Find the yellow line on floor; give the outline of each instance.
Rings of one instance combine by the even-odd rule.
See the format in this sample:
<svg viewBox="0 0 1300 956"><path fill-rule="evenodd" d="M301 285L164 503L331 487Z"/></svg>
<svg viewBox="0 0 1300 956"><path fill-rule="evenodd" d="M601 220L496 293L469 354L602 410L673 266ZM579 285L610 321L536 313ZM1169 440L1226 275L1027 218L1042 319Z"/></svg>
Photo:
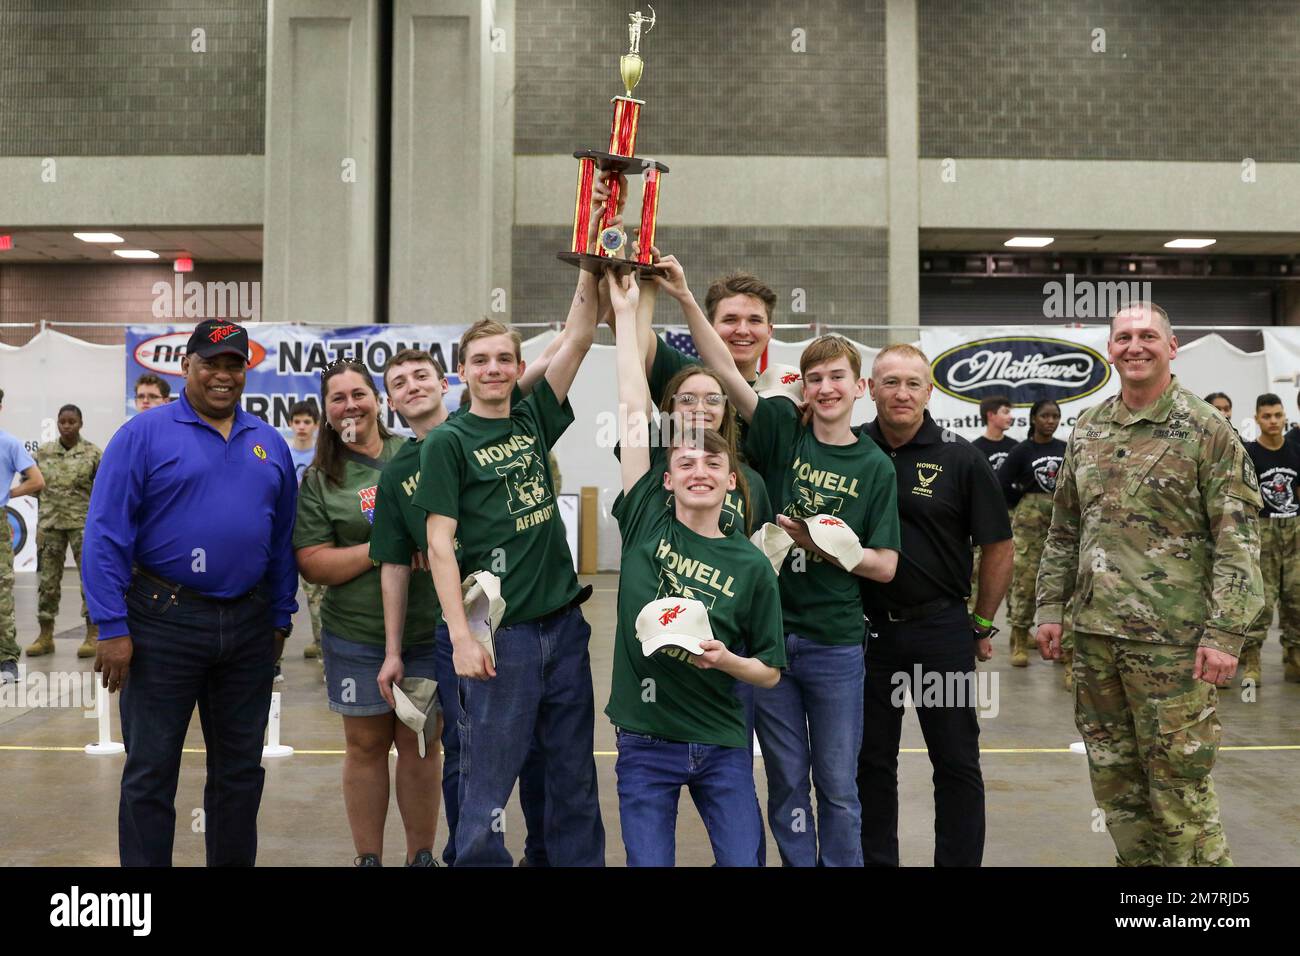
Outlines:
<svg viewBox="0 0 1300 956"><path fill-rule="evenodd" d="M1074 752L1068 748L981 748L980 754L1062 754ZM0 751L47 752L84 752L84 747L76 746L0 745ZM1295 745L1241 745L1220 747L1219 751L1300 751L1300 744ZM345 751L332 749L324 750L295 748L294 755L344 755ZM929 752L924 748L900 748L900 754L925 754ZM595 751L594 756L604 757L617 756L617 751ZM205 754L207 750L196 748L184 748L182 752L192 754Z"/></svg>

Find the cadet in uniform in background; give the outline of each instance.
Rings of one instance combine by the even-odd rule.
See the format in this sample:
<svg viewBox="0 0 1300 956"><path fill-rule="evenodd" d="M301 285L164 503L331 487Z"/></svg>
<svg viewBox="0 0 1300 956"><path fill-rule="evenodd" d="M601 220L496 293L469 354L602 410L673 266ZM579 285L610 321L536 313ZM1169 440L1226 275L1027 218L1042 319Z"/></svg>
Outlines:
<svg viewBox="0 0 1300 956"><path fill-rule="evenodd" d="M1285 413L1281 397L1270 393L1257 397L1255 419L1259 429L1259 439L1245 444L1258 478L1263 506L1260 516L1260 560L1264 591L1264 610L1246 640L1242 660L1242 679L1260 683L1261 649L1272 621L1274 607L1278 607L1285 680L1300 683L1300 555L1297 551L1297 515L1300 511L1296 485L1300 472L1300 445L1284 440Z"/></svg>
<svg viewBox="0 0 1300 956"><path fill-rule="evenodd" d="M1008 396L991 396L980 401L980 414L985 426L985 431L971 442L985 457L996 474L1009 453L1019 442L1005 434L1013 424L1014 412ZM978 590L980 548L976 545L973 549L973 565L968 612L974 613Z"/></svg>
<svg viewBox="0 0 1300 956"><path fill-rule="evenodd" d="M1083 414L1074 428L1058 480L1052 522L1037 581L1037 641L1044 658L1059 659L1064 605L1074 595L1076 721L1087 747L1092 788L1122 865L1231 865L1211 776L1221 735L1215 684L1233 673L1243 642L1264 604L1258 559L1260 494L1253 466L1228 422L1173 378L1168 367L1178 348L1165 311L1152 303L1125 306L1112 319L1107 353L1121 380L1121 392Z"/></svg>
<svg viewBox="0 0 1300 956"><path fill-rule="evenodd" d="M39 496L37 537L39 578L37 617L41 632L36 641L24 650L29 658L54 652L54 625L59 610L66 551L71 544L75 563L80 573L83 533L94 479L101 457L101 449L80 437L83 420L82 412L75 404L60 407L57 422L60 439L38 446L36 461L45 479L45 487ZM77 652L79 659L96 656L98 629L90 621L82 592L81 615L86 624L86 635Z"/></svg>
<svg viewBox="0 0 1300 956"><path fill-rule="evenodd" d="M1011 665L1017 667L1028 666L1030 645L1029 629L1033 624L1035 586L1039 565L1052 515L1052 497L1056 487L1056 480L1065 452L1065 443L1054 437L1061 418L1060 409L1056 402L1046 399L1034 402L1030 412L1030 435L1010 452L998 471L998 477L1008 506L1012 511L1012 528L1015 545L1012 583L1008 597L1008 625L1010 629Z"/></svg>

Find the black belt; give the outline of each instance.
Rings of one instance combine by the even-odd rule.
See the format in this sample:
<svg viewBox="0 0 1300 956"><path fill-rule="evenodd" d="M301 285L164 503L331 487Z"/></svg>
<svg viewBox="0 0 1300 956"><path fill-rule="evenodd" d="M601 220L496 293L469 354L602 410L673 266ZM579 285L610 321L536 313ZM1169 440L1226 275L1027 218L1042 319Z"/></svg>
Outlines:
<svg viewBox="0 0 1300 956"><path fill-rule="evenodd" d="M901 623L930 617L961 604L964 608L964 602L952 597L943 597L911 607L898 609L884 609L876 611L867 611L868 619L878 619L883 618L894 623Z"/></svg>
<svg viewBox="0 0 1300 956"><path fill-rule="evenodd" d="M229 607L240 603L258 593L256 588L238 596L227 598L206 595L193 589L165 579L139 566L134 566L133 571L136 576L171 593L175 598L190 601L197 601L217 607Z"/></svg>
<svg viewBox="0 0 1300 956"><path fill-rule="evenodd" d="M538 621L545 621L567 613L572 610L578 608L588 600L592 595L594 590L592 585L587 585L582 587L574 598L567 604L535 620Z"/></svg>

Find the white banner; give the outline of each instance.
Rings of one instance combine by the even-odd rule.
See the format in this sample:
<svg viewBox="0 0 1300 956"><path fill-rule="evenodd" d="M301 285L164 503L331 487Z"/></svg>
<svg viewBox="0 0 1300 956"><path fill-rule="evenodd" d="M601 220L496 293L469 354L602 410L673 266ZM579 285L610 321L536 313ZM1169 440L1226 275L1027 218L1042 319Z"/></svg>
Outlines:
<svg viewBox="0 0 1300 956"><path fill-rule="evenodd" d="M995 335L981 336L972 330L959 327L922 328L920 345L931 362L935 386L929 407L936 422L971 440L983 431L978 407L981 399L1000 395L1008 397L1017 414L1011 437L1024 438L1027 432L1029 407L1038 399L1052 399L1060 406L1062 415L1057 437L1067 438L1079 414L1118 391L1118 381L1106 357L1107 328L1099 327L1046 329L1040 326L1000 327Z"/></svg>
<svg viewBox="0 0 1300 956"><path fill-rule="evenodd" d="M1297 396L1300 392L1300 328L1281 327L1263 330L1264 358L1266 365L1267 390L1281 397L1289 422L1300 420L1300 410L1297 406ZM1250 396L1250 401L1234 407L1234 418L1239 424L1243 418L1254 414L1254 396Z"/></svg>

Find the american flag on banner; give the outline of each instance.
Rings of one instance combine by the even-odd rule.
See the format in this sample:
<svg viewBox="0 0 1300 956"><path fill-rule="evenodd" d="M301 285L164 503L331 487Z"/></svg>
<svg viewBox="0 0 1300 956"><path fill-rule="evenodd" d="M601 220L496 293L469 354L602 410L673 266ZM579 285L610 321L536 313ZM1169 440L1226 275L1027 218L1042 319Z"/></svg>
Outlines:
<svg viewBox="0 0 1300 956"><path fill-rule="evenodd" d="M687 356L702 361L689 330L684 327L666 328L663 338L667 345ZM759 361L758 368L759 373L763 372L768 366L768 352L766 348Z"/></svg>

